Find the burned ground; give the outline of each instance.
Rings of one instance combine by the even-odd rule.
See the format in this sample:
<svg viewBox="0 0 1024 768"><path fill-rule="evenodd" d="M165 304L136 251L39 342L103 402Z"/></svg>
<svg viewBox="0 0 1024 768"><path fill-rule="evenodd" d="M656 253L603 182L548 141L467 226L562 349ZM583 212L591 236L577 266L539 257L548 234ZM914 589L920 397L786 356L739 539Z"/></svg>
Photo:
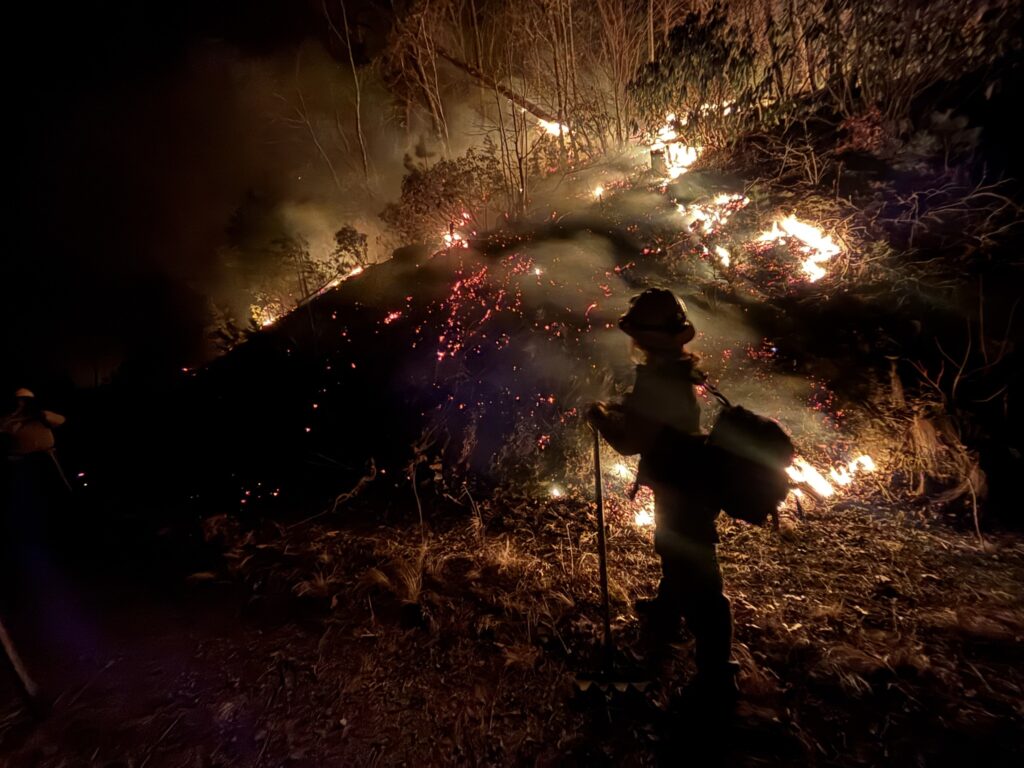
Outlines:
<svg viewBox="0 0 1024 768"><path fill-rule="evenodd" d="M994 529L977 503L985 487L978 460L935 392L903 383L909 361L892 355L925 335L914 320L928 291L894 290L893 272L914 269L876 245L837 200L803 199L696 170L674 183L615 169L596 201L585 179L573 185L567 214L489 234L431 255L410 251L343 281L203 369L186 371L149 402L113 385L86 409L86 423L65 442L77 505L69 514L71 575L89 574L69 592L65 630L25 654L57 697L51 718L35 726L10 694L0 739L13 764L60 765L665 764L722 744L718 757L730 764L1015 764L1020 758L1023 551L1019 535ZM670 285L685 297L697 328L702 364L730 396L786 423L808 463L775 531L722 520L722 564L734 608L743 701L728 732L709 734L679 714L680 693L693 671L685 635L670 676L649 686L608 692L578 683L599 665L600 614L588 436L578 414L589 400L623 391L632 363L613 323L632 293L650 284ZM626 498L633 462L604 450L614 626L621 665L634 662L640 627L631 603L654 592L659 570L650 542L650 497ZM807 279L814 244L770 234L792 212L832 228L843 243L821 281ZM138 572L159 580L161 603L145 587L127 588ZM709 422L714 412L709 392L700 393ZM819 245L836 244L816 228Z"/></svg>
<svg viewBox="0 0 1024 768"><path fill-rule="evenodd" d="M584 498L547 501L506 494L477 504L468 497L426 532L418 524L370 525L358 504L334 519L246 532L217 529L230 564L223 572L194 574L190 590L158 608L125 595L133 619L107 611L96 627L105 641L92 657L51 661L43 678L64 690L50 719L35 728L10 700L4 709L3 742L12 765L362 765L420 763L581 765L673 763L703 747L707 736L674 713L673 702L692 670L685 634L668 679L642 692L582 693L573 680L596 664L600 623L592 511ZM989 537L988 546L879 506L852 500L842 508L790 524L781 535L739 524L723 525L722 563L736 618L743 699L738 719L722 743L727 765L1015 764L1020 760L1023 548L1015 537ZM637 648L637 623L630 600L652 593L658 572L647 535L631 527L612 526L610 544L614 628L621 655Z"/></svg>

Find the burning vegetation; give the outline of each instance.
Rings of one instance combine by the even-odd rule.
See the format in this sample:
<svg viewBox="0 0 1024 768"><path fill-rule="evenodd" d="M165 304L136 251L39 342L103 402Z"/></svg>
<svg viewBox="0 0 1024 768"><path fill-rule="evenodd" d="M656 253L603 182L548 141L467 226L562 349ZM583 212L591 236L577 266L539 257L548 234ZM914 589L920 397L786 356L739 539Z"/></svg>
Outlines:
<svg viewBox="0 0 1024 768"><path fill-rule="evenodd" d="M208 741L242 738L193 757L224 765L267 763L656 764L705 748L737 764L936 764L1019 759L1024 679L1012 656L1024 633L1024 553L1013 487L1020 466L1019 439L1008 425L1016 412L1020 214L1019 182L992 175L979 134L967 128L1019 68L1016 4L714 3L548 3L413 3L376 35L369 4L326 3L322 21L354 87L354 114L321 125L302 103L296 119L340 188L383 199L361 90L375 82L431 138L406 156L401 183L379 213L376 243L347 223L325 242L295 236L273 243L273 265L252 281L245 324L220 316L221 357L179 375L168 412L153 431L201 434L185 453L156 445L147 454L165 491L152 516L187 539L191 589L240 591L244 619L267 631L219 634L201 645L211 717L195 731ZM782 424L796 445L787 494L766 528L721 517L719 554L734 613L741 702L726 744L712 744L675 706L693 667L688 640L659 684L604 690L572 682L602 659L592 438L583 417L589 402L624 395L637 359L615 326L632 296L651 286L668 287L687 301L705 384L696 387L706 433L722 410L716 392ZM637 484L637 459L599 446L609 558L610 623L622 661L643 646L636 600L652 594L658 582L654 494ZM137 487L117 485L126 463L111 453L78 451L73 468L91 504L123 509L155 475L141 471ZM157 738L144 760L187 756L174 717L199 720L177 694L161 713L122 726ZM332 130L357 158L342 186L325 135ZM46 730L17 741L18 754L47 765ZM461 126L456 104L472 103L472 131ZM65 723L81 716L78 693L66 704Z"/></svg>

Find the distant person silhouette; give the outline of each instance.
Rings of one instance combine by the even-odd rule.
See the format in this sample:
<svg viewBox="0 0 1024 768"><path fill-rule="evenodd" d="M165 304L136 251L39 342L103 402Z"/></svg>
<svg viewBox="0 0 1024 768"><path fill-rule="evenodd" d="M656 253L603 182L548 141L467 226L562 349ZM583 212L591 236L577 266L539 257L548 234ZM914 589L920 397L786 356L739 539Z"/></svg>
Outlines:
<svg viewBox="0 0 1024 768"><path fill-rule="evenodd" d="M4 480L3 550L5 579L4 592L19 593L23 590L11 588L15 584L24 587L35 578L45 559L46 539L53 503L59 487L68 484L56 459L54 429L66 421L62 415L42 408L31 390L22 388L15 392L16 406L13 411L0 419L0 435L4 448Z"/></svg>
<svg viewBox="0 0 1024 768"><path fill-rule="evenodd" d="M8 458L16 460L40 454L50 454L55 448L55 439L52 429L65 423L65 418L61 415L41 408L31 390L22 387L15 392L16 408L0 420L0 431L8 435Z"/></svg>
<svg viewBox="0 0 1024 768"><path fill-rule="evenodd" d="M0 437L3 447L3 514L0 531L0 639L7 660L19 679L21 688L33 710L40 715L45 709L45 699L17 652L6 621L11 618L20 618L20 624L28 626L36 623L41 615L47 612L57 580L49 556L49 533L50 515L59 485L67 483L56 457L53 429L65 423L63 415L41 408L31 390L21 388L15 393L16 405L13 411L0 419Z"/></svg>

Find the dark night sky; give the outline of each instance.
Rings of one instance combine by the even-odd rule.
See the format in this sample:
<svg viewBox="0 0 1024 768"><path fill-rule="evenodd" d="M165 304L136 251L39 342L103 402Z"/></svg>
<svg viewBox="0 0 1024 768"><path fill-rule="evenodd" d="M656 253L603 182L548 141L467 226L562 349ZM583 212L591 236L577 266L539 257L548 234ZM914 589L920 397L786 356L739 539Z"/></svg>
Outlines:
<svg viewBox="0 0 1024 768"><path fill-rule="evenodd" d="M3 266L4 320L2 387L24 382L41 388L72 373L79 380L89 379L90 362L122 357L141 367L179 364L193 355L201 338L206 282L214 279L211 256L223 239L226 222L249 189L273 190L276 176L289 160L269 141L259 104L241 103L231 62L264 59L286 53L319 31L316 7L301 0L193 0L158 4L119 0L101 3L29 4L5 42L8 77L9 166L14 179Z"/></svg>

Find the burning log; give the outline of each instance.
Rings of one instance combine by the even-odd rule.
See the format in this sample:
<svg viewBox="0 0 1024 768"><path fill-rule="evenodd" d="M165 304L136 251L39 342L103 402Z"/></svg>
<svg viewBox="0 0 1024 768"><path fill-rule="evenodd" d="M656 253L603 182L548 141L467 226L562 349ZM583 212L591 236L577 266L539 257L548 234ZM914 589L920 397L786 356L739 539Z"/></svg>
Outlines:
<svg viewBox="0 0 1024 768"><path fill-rule="evenodd" d="M435 49L438 55L488 88L494 90L543 122L558 125L557 117L552 113L524 96L499 83L475 67L458 59L439 45Z"/></svg>

